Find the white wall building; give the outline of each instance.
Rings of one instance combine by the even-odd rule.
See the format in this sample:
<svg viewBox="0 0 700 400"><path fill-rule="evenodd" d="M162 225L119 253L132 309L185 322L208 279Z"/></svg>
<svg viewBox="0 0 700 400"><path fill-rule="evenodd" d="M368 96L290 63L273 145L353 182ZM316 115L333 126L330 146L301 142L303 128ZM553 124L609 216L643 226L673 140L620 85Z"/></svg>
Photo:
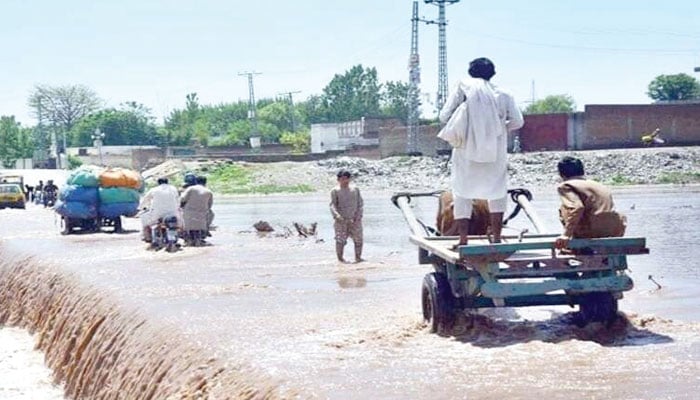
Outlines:
<svg viewBox="0 0 700 400"><path fill-rule="evenodd" d="M364 138L366 128L364 117L360 120L341 123L332 123L312 124L310 133L311 139L311 153L324 153L328 151L342 151L355 146L379 145L379 138Z"/></svg>

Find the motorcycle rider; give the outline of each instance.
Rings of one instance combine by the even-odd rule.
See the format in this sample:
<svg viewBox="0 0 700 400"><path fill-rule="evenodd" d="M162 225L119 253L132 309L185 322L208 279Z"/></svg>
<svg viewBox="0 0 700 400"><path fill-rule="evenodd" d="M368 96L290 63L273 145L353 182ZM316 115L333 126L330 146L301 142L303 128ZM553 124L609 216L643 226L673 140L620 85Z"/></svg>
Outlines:
<svg viewBox="0 0 700 400"><path fill-rule="evenodd" d="M34 198L35 204L43 204L43 198L42 200L44 184L42 180L39 180L39 183L36 185Z"/></svg>
<svg viewBox="0 0 700 400"><path fill-rule="evenodd" d="M57 196L58 188L53 182L53 180L48 180L46 184L43 188L43 192L42 196L43 202L44 207L53 206L56 200Z"/></svg>
<svg viewBox="0 0 700 400"><path fill-rule="evenodd" d="M206 186L206 177L202 176L197 176L195 185L188 187L184 192L180 198L180 203L183 208L184 229L191 243L201 240L203 241L205 237L209 235L209 230L213 217L213 211L211 210L213 203L213 194Z"/></svg>
<svg viewBox="0 0 700 400"><path fill-rule="evenodd" d="M160 178L156 181L159 185L149 190L143 197L139 208L147 210L141 214L141 219L143 231L143 240L150 243L152 240L151 225L158 223L159 219L174 215L178 220L178 225L180 225L181 219L179 215L179 197L177 189L172 185L170 185L167 178Z"/></svg>
<svg viewBox="0 0 700 400"><path fill-rule="evenodd" d="M196 179L196 175L190 172L187 172L184 177L184 182L181 190L183 191L190 187L195 185L197 184Z"/></svg>

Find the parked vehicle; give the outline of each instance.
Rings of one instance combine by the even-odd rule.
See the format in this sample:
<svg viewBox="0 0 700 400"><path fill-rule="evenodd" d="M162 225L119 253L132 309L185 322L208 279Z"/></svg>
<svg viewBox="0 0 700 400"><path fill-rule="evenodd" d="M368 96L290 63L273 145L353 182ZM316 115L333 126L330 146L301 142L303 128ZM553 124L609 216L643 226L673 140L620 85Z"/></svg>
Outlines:
<svg viewBox="0 0 700 400"><path fill-rule="evenodd" d="M25 195L21 187L16 183L0 183L0 209L8 207L11 208L15 208L26 209L26 200Z"/></svg>
<svg viewBox="0 0 700 400"><path fill-rule="evenodd" d="M0 183L11 183L18 184L24 193L25 188L24 183L24 178L22 175L18 175L0 174Z"/></svg>

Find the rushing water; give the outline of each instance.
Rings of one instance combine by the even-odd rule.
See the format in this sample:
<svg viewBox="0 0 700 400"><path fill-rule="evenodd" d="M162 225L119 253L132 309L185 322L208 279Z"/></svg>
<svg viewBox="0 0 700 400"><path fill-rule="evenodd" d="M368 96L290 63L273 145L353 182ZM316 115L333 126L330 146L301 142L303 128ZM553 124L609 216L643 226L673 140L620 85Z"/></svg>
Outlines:
<svg viewBox="0 0 700 400"><path fill-rule="evenodd" d="M132 233L57 236L53 217L41 209L0 213L3 254L37 254L32 263L50 262L116 303L124 325L143 317L156 329L164 326L162 342L178 338L175 348L204 353L257 372L248 374L251 381L261 379L260 374L280 380L283 389L298 390L305 396L339 399L374 398L390 399L517 398L655 398L692 399L700 386L700 322L696 312L700 303L700 274L693 262L700 258L700 250L693 245L700 231L700 187L618 189L615 194L616 206L629 217L628 236L645 236L652 254L629 257L635 288L620 301L620 309L628 316L610 329L592 325L582 329L564 323L568 307L539 307L493 310L462 320L448 338L430 334L421 322L419 290L422 278L431 268L417 264L417 248L408 242L408 227L385 193L365 193L365 264L336 264L327 195L246 197L216 200L217 226L211 247L187 248L174 254L148 252L136 234L137 221L126 221ZM551 231L558 232L557 199L549 192L535 194L533 204ZM318 240L282 236L294 222L319 224ZM432 224L436 201L416 201L416 212ZM251 225L261 219L275 226L277 235L258 236ZM529 225L521 215L512 225L516 229ZM144 336L142 349L153 349ZM114 337L103 331L99 337Z"/></svg>

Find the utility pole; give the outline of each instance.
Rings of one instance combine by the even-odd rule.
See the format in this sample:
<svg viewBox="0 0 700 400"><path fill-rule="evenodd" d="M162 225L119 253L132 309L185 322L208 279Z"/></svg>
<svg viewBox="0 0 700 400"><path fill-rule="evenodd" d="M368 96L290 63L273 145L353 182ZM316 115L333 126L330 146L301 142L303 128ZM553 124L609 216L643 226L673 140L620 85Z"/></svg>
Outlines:
<svg viewBox="0 0 700 400"><path fill-rule="evenodd" d="M257 121L256 106L254 92L253 75L259 75L260 73L252 71L254 72L244 72L237 74L240 76L247 76L248 80L249 92L249 106L248 117L251 121L252 128L251 137L251 147L259 147L259 137L260 137L258 129Z"/></svg>
<svg viewBox="0 0 700 400"><path fill-rule="evenodd" d="M427 4L433 4L438 6L439 10L439 17L437 21L425 21L423 22L437 24L439 28L439 57L438 90L436 102L438 112L442 107L446 100L448 90L447 61L446 30L447 22L445 16L445 8L446 4L453 4L458 2L461 0L423 0Z"/></svg>
<svg viewBox="0 0 700 400"><path fill-rule="evenodd" d="M295 132L295 122L294 111L293 94L297 94L302 92L298 91L292 91L290 92L283 92L278 94L281 95L286 95L289 103L290 110L291 132Z"/></svg>
<svg viewBox="0 0 700 400"><path fill-rule="evenodd" d="M41 157L40 155L42 165L43 164L46 163L47 156L45 155L46 151L46 143L42 123L43 119L42 110L42 98L40 97L37 105L38 111L38 122L37 126L39 142L40 146L39 145Z"/></svg>
<svg viewBox="0 0 700 400"><path fill-rule="evenodd" d="M409 76L408 99L407 98L408 108L407 123L408 127L407 154L411 155L417 153L417 144L419 133L419 105L420 107L419 94L420 72L418 48L418 23L420 20L418 17L418 0L413 0L412 20L412 25L411 44L409 60Z"/></svg>

